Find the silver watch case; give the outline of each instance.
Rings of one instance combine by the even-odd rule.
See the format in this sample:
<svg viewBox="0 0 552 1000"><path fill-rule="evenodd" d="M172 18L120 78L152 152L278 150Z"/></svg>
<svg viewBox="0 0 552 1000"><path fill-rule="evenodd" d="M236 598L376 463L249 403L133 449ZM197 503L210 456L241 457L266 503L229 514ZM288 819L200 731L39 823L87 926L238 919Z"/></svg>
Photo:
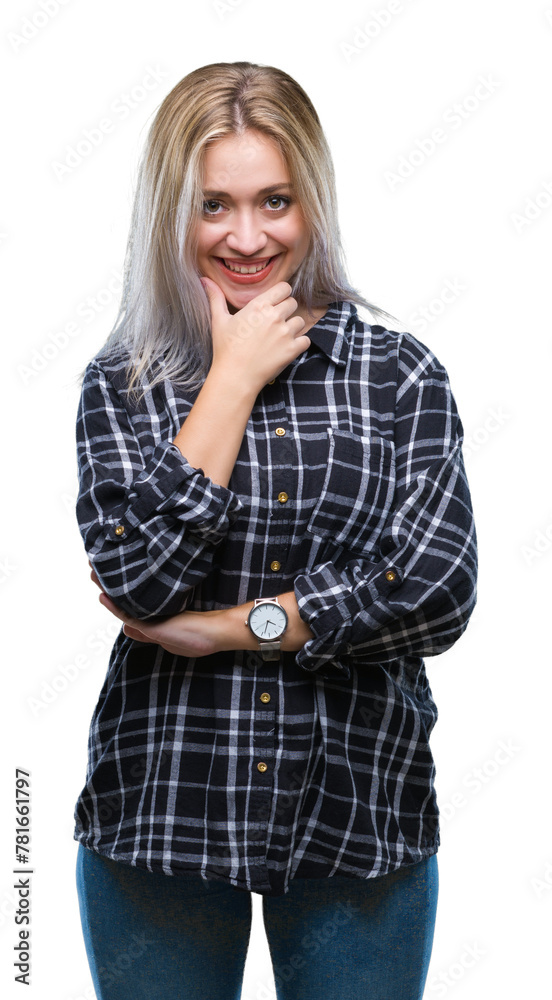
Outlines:
<svg viewBox="0 0 552 1000"><path fill-rule="evenodd" d="M280 656L282 639L287 629L289 620L287 613L276 597L272 599L266 598L255 599L254 605L250 610L248 617L245 622L254 636L258 640L260 653L264 661L269 661L278 660ZM285 624L279 636L268 640L261 639L255 632L250 621L253 612L260 604L276 604L285 617Z"/></svg>

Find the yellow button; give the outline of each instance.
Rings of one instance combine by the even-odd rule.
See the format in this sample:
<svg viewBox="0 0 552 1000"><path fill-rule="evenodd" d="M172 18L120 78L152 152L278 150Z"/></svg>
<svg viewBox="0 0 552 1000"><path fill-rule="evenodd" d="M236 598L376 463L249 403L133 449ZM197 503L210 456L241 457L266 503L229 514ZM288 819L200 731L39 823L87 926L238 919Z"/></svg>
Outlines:
<svg viewBox="0 0 552 1000"><path fill-rule="evenodd" d="M392 571L387 571L385 575L387 581L392 582L396 579L396 574Z"/></svg>
<svg viewBox="0 0 552 1000"><path fill-rule="evenodd" d="M278 495L278 501L281 503L285 503L288 499L288 494L285 492L280 492Z"/></svg>
<svg viewBox="0 0 552 1000"><path fill-rule="evenodd" d="M280 562L276 560L275 560L271 562L270 566L271 570L276 571L280 570L281 566Z"/></svg>
<svg viewBox="0 0 552 1000"><path fill-rule="evenodd" d="M267 770L268 766L265 762L258 762L257 767L260 772L264 772Z"/></svg>
<svg viewBox="0 0 552 1000"><path fill-rule="evenodd" d="M125 530L124 526L120 525L118 525L115 529L115 534L119 536L123 534Z"/></svg>
<svg viewBox="0 0 552 1000"><path fill-rule="evenodd" d="M280 427L277 427L275 433L279 436L284 436L285 434L286 433L284 428Z"/></svg>
<svg viewBox="0 0 552 1000"><path fill-rule="evenodd" d="M270 380L267 384L271 384L271 385L275 383L276 379L274 379Z"/></svg>
<svg viewBox="0 0 552 1000"><path fill-rule="evenodd" d="M264 692L260 695L260 700L264 703L268 703L271 699L270 693Z"/></svg>

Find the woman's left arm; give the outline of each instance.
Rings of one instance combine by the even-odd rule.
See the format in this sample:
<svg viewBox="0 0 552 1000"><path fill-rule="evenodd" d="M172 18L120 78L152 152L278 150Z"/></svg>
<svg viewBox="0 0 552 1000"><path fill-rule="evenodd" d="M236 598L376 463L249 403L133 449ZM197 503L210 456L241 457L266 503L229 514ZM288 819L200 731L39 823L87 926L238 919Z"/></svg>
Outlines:
<svg viewBox="0 0 552 1000"><path fill-rule="evenodd" d="M297 653L297 663L308 671L324 673L328 665L334 676L336 668L345 678L350 676L349 663L384 663L405 655L436 655L450 648L463 633L476 603L477 561L476 535L470 494L462 454L463 429L446 372L431 352L422 353L415 339L406 334L399 368L401 375L395 411L395 444L396 478L394 502L376 547L370 558L355 554L337 564L334 557L295 577L294 586L299 612L315 635Z"/></svg>

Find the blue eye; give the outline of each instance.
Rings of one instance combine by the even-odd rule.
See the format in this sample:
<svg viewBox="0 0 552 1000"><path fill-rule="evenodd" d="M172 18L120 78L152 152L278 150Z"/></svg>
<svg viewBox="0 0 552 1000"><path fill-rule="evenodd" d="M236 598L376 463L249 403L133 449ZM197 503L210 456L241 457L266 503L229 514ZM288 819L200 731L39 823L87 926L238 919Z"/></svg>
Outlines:
<svg viewBox="0 0 552 1000"><path fill-rule="evenodd" d="M287 207L291 203L291 199L288 197L275 194L270 196L269 195L265 202L276 201L274 200L285 203L276 209L272 208L268 210L272 212L280 211L283 207ZM221 206L221 202L215 199L210 199L203 202L203 210L205 215L210 216L215 216L222 213L221 212L208 210L207 206Z"/></svg>

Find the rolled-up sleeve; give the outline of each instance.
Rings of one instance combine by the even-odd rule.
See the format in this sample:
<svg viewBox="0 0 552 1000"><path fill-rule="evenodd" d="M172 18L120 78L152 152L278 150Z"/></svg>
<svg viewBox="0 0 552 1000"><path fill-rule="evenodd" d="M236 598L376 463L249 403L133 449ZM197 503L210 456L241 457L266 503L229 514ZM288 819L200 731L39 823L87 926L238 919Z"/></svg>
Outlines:
<svg viewBox="0 0 552 1000"><path fill-rule="evenodd" d="M191 466L175 444L170 441L154 443L145 458L129 414L117 392L97 362L90 362L84 376L77 416L77 453L79 485L76 507L77 520L87 553L104 591L122 610L140 619L179 613L189 603L194 587L210 572L216 545L223 540L244 504L236 494L205 476L203 470Z"/></svg>
<svg viewBox="0 0 552 1000"><path fill-rule="evenodd" d="M432 354L432 361L420 371L411 373L398 390L395 414L396 487L390 512L375 548L371 547L370 558L362 558L362 552L341 560L330 559L295 577L294 589L300 615L315 634L296 654L296 662L306 670L323 672L328 663L348 678L351 664L386 662L404 655L432 656L449 649L464 631L476 602L477 568L477 545L471 498L462 455L463 430L447 375Z"/></svg>

